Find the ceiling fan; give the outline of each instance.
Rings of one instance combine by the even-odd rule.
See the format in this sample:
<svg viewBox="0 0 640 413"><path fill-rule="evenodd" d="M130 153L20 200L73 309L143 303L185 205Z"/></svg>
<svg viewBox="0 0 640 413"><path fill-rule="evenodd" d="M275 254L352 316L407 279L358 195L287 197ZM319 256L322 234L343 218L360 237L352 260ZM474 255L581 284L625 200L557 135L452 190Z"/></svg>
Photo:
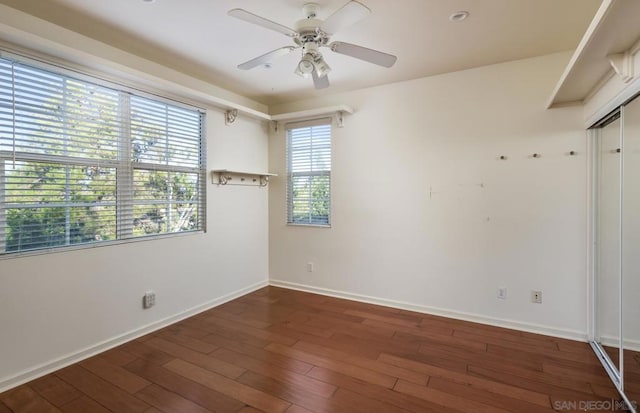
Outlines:
<svg viewBox="0 0 640 413"><path fill-rule="evenodd" d="M285 46L277 49L238 65L238 69L247 70L259 66L271 65L272 59L288 54L297 49L301 49L301 58L294 72L303 77L312 77L316 89L322 89L329 86L328 73L332 70L324 59L320 51L320 47L326 47L337 53L346 55L388 68L394 65L398 57L386 53L360 46L340 41L329 42L331 36L341 29L359 21L370 13L370 9L357 1L349 1L325 20L316 19L319 4L311 3L304 5L303 11L306 18L297 21L292 29L242 9L234 9L227 12L230 16L283 34L293 39L295 46Z"/></svg>

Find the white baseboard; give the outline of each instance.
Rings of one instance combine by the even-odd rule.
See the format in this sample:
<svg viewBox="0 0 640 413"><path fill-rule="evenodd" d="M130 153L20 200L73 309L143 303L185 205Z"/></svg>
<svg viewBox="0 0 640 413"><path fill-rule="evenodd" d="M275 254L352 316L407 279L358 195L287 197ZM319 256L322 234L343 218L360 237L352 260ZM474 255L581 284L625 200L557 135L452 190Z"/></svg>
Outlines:
<svg viewBox="0 0 640 413"><path fill-rule="evenodd" d="M588 338L586 332L574 330L563 329L505 319L496 318L434 307L375 297L318 287L279 280L270 279L269 284L273 286L319 294L389 307L445 317L523 331L579 341L587 342Z"/></svg>
<svg viewBox="0 0 640 413"><path fill-rule="evenodd" d="M599 341L603 346L619 347L620 342L618 337L608 336L602 336ZM624 339L624 346L625 350L640 351L640 341L636 340L628 339Z"/></svg>
<svg viewBox="0 0 640 413"><path fill-rule="evenodd" d="M0 380L0 393L70 365L152 332L237 298L269 285L268 281L265 280L235 291L223 296L209 301L176 314L138 328L88 347L53 360L28 369L20 373Z"/></svg>

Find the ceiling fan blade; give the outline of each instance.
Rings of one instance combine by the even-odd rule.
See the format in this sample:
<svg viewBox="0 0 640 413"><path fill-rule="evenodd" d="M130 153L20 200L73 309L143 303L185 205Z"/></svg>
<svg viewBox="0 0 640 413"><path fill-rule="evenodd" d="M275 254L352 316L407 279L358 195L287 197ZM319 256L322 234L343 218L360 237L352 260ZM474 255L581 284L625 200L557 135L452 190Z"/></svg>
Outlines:
<svg viewBox="0 0 640 413"><path fill-rule="evenodd" d="M271 63L273 59L287 54L297 48L289 45L281 48L271 51L265 54L238 65L238 69L246 70L269 63Z"/></svg>
<svg viewBox="0 0 640 413"><path fill-rule="evenodd" d="M343 28L353 24L359 21L365 17L370 13L370 9L356 1L350 1L327 18L322 25L321 29L328 34L333 34Z"/></svg>
<svg viewBox="0 0 640 413"><path fill-rule="evenodd" d="M312 74L314 85L316 89L322 89L326 88L330 86L329 80L327 75L320 77L319 78L315 69L312 73Z"/></svg>
<svg viewBox="0 0 640 413"><path fill-rule="evenodd" d="M262 17L249 12L243 9L233 9L228 12L228 15L253 24L275 31L290 37L296 37L298 33L294 31L294 30Z"/></svg>
<svg viewBox="0 0 640 413"><path fill-rule="evenodd" d="M347 55L362 60L388 68L393 66L397 60L396 56L360 46L343 42L333 42L328 46L333 51L337 53Z"/></svg>

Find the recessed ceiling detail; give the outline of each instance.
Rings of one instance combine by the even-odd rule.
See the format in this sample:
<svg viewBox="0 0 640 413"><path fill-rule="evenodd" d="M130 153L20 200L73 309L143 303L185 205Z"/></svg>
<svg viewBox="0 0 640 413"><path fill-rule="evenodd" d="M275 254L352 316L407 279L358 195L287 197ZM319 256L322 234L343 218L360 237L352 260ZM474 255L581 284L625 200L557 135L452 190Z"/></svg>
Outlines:
<svg viewBox="0 0 640 413"><path fill-rule="evenodd" d="M453 22L459 22L464 20L468 17L470 13L467 11L458 11L453 13L449 16L449 20Z"/></svg>
<svg viewBox="0 0 640 413"><path fill-rule="evenodd" d="M147 59L267 105L289 102L390 83L559 52L575 50L602 0L445 0L361 0L372 12L357 22L342 27L330 40L388 52L399 58L391 70L320 46L326 64L331 68L331 87L320 90L311 87L311 79L292 75L302 58L302 48L273 57L271 70L238 70L237 65L278 48L299 46L293 41L288 44L282 34L228 16L228 11L239 7L272 21L288 25L307 16L300 12L307 0L158 0L150 4L137 0L0 0L4 4L142 58ZM348 0L316 0L315 19L325 22ZM459 24L455 24L447 18L455 11L468 11L471 16Z"/></svg>

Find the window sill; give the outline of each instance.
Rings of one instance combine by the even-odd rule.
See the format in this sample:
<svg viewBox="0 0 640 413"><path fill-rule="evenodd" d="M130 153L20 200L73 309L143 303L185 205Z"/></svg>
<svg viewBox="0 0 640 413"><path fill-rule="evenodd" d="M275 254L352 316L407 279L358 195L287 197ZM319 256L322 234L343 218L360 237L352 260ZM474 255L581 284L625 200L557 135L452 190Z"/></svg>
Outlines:
<svg viewBox="0 0 640 413"><path fill-rule="evenodd" d="M286 225L290 227L301 227L320 228L325 228L329 229L332 228L332 224L312 224L294 223L287 223Z"/></svg>

